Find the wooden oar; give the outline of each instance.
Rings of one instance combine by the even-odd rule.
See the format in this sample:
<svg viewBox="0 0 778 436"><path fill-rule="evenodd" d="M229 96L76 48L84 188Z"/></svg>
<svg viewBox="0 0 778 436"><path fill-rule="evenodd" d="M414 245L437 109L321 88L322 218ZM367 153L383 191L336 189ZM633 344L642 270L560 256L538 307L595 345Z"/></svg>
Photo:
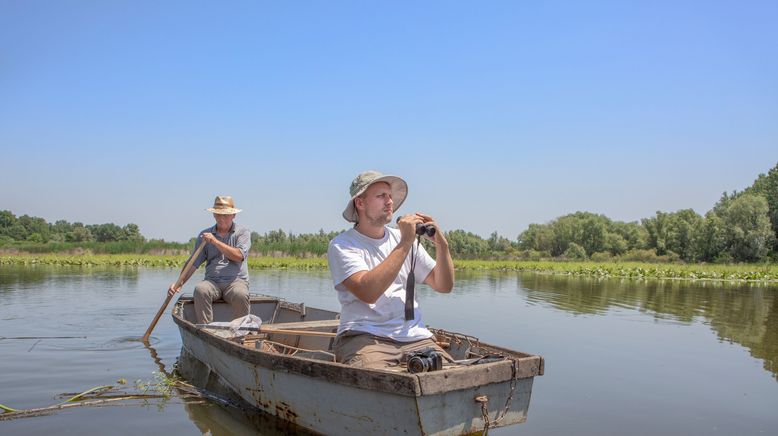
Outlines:
<svg viewBox="0 0 778 436"><path fill-rule="evenodd" d="M183 269L176 283L176 288L180 288L184 283L186 274L192 266L196 258L199 256L206 244L206 240L202 240L199 246L186 265ZM142 338L142 341L147 343L152 332L158 321L166 309L172 299L173 295L168 295Z"/></svg>
<svg viewBox="0 0 778 436"><path fill-rule="evenodd" d="M256 332L263 334L272 334L291 335L308 336L335 337L337 333L331 332L326 332L307 330L296 330L286 329L268 328L264 326L258 327L241 327L237 330ZM228 330L232 328L229 326L213 326L206 324L197 324L195 327L200 328L222 330Z"/></svg>

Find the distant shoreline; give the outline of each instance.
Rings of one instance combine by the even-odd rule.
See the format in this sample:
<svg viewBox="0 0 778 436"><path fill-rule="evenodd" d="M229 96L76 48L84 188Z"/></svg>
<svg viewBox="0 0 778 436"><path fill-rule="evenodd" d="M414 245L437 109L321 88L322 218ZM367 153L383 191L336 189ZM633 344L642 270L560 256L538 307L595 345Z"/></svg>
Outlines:
<svg viewBox="0 0 778 436"><path fill-rule="evenodd" d="M778 283L778 264L686 264L664 263L569 261L488 260L454 260L456 271L528 272L585 277L648 279L679 279L697 281L718 281ZM0 265L34 266L39 265L92 267L98 266L171 268L179 270L187 259L186 255L84 254L48 254L44 255L30 254L2 254L0 258ZM253 256L249 258L249 269L327 270L327 260L323 257L287 257Z"/></svg>

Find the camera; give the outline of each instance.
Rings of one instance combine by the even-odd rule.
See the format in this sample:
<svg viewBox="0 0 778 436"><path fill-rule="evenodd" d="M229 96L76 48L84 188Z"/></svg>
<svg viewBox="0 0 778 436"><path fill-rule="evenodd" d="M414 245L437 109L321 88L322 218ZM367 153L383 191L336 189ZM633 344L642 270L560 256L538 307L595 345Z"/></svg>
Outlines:
<svg viewBox="0 0 778 436"><path fill-rule="evenodd" d="M426 235L431 238L435 236L436 228L432 224L418 223L416 225L416 234L420 236Z"/></svg>
<svg viewBox="0 0 778 436"><path fill-rule="evenodd" d="M431 347L420 350L407 353L407 368L410 373L416 373L440 370L442 369L443 361L443 355Z"/></svg>

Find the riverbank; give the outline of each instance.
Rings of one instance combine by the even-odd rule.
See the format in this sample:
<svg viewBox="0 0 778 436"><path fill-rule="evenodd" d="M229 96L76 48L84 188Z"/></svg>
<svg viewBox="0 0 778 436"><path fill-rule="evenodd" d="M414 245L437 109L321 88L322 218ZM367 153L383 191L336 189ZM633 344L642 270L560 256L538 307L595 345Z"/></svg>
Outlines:
<svg viewBox="0 0 778 436"><path fill-rule="evenodd" d="M778 282L778 264L745 264L729 265L707 264L659 264L632 262L599 262L531 261L475 260L455 260L455 268L459 271L514 271L581 276L647 279L670 279ZM69 255L33 255L21 254L0 256L0 265L50 265L91 267L96 266L136 266L179 269L187 259L185 255L135 255L131 254ZM249 257L249 269L327 270L327 258L319 257L301 258L295 257Z"/></svg>

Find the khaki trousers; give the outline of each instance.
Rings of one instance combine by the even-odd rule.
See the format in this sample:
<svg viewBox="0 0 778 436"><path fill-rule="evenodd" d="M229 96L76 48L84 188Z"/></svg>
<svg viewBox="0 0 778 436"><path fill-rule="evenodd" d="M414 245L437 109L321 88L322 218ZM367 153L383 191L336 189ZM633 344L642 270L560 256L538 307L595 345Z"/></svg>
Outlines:
<svg viewBox="0 0 778 436"><path fill-rule="evenodd" d="M357 367L368 368L383 368L389 366L396 366L405 360L403 356L409 352L419 350L430 347L441 353L449 361L454 361L449 355L431 339L424 339L413 342L400 342L391 339L357 331L346 331L337 336L333 345L337 362L343 363Z"/></svg>
<svg viewBox="0 0 778 436"><path fill-rule="evenodd" d="M218 299L222 299L231 305L233 312L232 320L249 314L250 310L248 283L242 279L237 279L229 283L217 284L208 280L201 281L195 286L194 293L194 298L195 312L197 323L208 323L213 321L212 303Z"/></svg>

